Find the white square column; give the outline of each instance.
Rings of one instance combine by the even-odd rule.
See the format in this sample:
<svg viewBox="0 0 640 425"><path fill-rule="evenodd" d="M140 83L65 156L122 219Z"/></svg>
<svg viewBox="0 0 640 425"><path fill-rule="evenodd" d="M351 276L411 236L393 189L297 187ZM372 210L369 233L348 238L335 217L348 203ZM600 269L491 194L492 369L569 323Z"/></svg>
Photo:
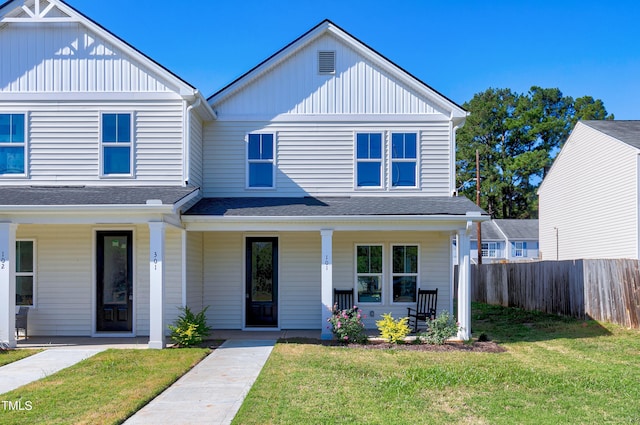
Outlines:
<svg viewBox="0 0 640 425"><path fill-rule="evenodd" d="M326 340L332 339L333 335L328 320L332 314L333 304L333 295L332 250L332 241L333 229L321 229L321 250L322 254L321 267L321 306L322 310L321 339Z"/></svg>
<svg viewBox="0 0 640 425"><path fill-rule="evenodd" d="M0 343L6 344L12 348L16 348L15 329L15 311L16 293L15 280L16 234L17 224L9 223L0 223Z"/></svg>
<svg viewBox="0 0 640 425"><path fill-rule="evenodd" d="M164 306L164 267L165 245L165 223L161 222L149 222L150 236L150 254L149 273L150 293L149 297L150 301L150 317L149 340L148 347L155 349L163 349L165 345Z"/></svg>
<svg viewBox="0 0 640 425"><path fill-rule="evenodd" d="M458 338L464 340L469 340L471 337L471 315L470 260L470 237L467 231L459 231L457 235L458 257L458 307L458 312L457 317L460 327L458 334Z"/></svg>

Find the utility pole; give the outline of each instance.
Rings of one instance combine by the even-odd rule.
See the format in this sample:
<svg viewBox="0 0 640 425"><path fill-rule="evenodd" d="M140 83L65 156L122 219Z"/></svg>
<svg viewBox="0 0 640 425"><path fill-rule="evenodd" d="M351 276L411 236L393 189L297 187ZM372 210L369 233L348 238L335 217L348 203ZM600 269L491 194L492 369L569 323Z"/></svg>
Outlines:
<svg viewBox="0 0 640 425"><path fill-rule="evenodd" d="M479 152L476 148L476 202L477 206L480 206L480 182L479 159ZM477 222L477 263L482 265L482 249L481 228L481 222Z"/></svg>

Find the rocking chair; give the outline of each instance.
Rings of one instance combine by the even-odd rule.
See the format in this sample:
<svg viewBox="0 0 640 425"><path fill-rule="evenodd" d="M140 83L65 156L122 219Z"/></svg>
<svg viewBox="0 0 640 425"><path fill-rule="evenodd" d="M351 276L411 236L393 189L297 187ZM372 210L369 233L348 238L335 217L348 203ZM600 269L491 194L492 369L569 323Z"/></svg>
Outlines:
<svg viewBox="0 0 640 425"><path fill-rule="evenodd" d="M347 310L351 309L354 305L354 293L353 289L347 290L338 289L334 289L334 306L337 305L338 310Z"/></svg>
<svg viewBox="0 0 640 425"><path fill-rule="evenodd" d="M421 321L426 323L427 319L431 320L435 319L436 315L437 298L438 289L433 290L426 290L418 289L416 309L409 307L407 315L409 318L409 326L414 328L413 329L414 334L418 332L418 323Z"/></svg>

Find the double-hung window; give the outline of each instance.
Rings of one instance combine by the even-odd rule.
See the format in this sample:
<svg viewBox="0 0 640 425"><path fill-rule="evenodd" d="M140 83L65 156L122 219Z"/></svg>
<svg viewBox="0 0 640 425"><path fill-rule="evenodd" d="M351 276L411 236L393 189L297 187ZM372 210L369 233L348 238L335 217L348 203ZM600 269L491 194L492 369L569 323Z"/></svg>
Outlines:
<svg viewBox="0 0 640 425"><path fill-rule="evenodd" d="M16 243L16 271L15 275L16 283L16 306L34 306L35 261L34 248L34 240L18 240Z"/></svg>
<svg viewBox="0 0 640 425"><path fill-rule="evenodd" d="M104 113L102 116L102 143L103 175L108 176L127 175L131 175L132 163L132 136L131 113Z"/></svg>
<svg viewBox="0 0 640 425"><path fill-rule="evenodd" d="M483 242L481 245L482 253L482 257L486 257L493 258L497 257L497 243L495 242Z"/></svg>
<svg viewBox="0 0 640 425"><path fill-rule="evenodd" d="M378 133L358 133L356 136L356 175L357 187L382 187L382 134Z"/></svg>
<svg viewBox="0 0 640 425"><path fill-rule="evenodd" d="M522 241L520 242L514 242L513 245L513 257L526 257L526 242Z"/></svg>
<svg viewBox="0 0 640 425"><path fill-rule="evenodd" d="M21 174L25 174L25 114L0 114L0 115L0 175Z"/></svg>
<svg viewBox="0 0 640 425"><path fill-rule="evenodd" d="M418 275L418 245L394 245L392 248L392 267L393 299L394 302L416 302L416 298Z"/></svg>
<svg viewBox="0 0 640 425"><path fill-rule="evenodd" d="M417 138L415 133L392 133L391 138L391 181L392 187L416 187L417 153Z"/></svg>
<svg viewBox="0 0 640 425"><path fill-rule="evenodd" d="M373 303L382 303L383 269L383 254L382 245L357 245L356 250L356 264L357 278L358 302Z"/></svg>
<svg viewBox="0 0 640 425"><path fill-rule="evenodd" d="M249 134L247 142L247 155L248 161L247 180L249 188L274 188L274 172L275 168L274 159L274 134L264 134Z"/></svg>

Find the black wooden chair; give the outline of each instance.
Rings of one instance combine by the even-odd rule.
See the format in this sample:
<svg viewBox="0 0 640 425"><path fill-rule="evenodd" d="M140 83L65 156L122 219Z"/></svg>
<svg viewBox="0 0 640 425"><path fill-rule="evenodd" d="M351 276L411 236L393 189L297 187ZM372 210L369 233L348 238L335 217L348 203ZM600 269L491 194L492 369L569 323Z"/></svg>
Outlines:
<svg viewBox="0 0 640 425"><path fill-rule="evenodd" d="M338 305L337 306L337 310L347 310L351 309L354 305L354 293L353 289L346 290L340 289L334 289L334 306Z"/></svg>
<svg viewBox="0 0 640 425"><path fill-rule="evenodd" d="M20 306L18 311L15 316L16 337L19 337L19 328L24 330L25 339L29 338L28 337L27 330L28 320L28 316L29 308L28 307Z"/></svg>
<svg viewBox="0 0 640 425"><path fill-rule="evenodd" d="M413 328L414 333L418 333L418 322L426 322L427 319L433 320L436 316L437 297L438 289L433 290L426 290L418 289L416 309L409 307L407 315L409 318L409 326Z"/></svg>

